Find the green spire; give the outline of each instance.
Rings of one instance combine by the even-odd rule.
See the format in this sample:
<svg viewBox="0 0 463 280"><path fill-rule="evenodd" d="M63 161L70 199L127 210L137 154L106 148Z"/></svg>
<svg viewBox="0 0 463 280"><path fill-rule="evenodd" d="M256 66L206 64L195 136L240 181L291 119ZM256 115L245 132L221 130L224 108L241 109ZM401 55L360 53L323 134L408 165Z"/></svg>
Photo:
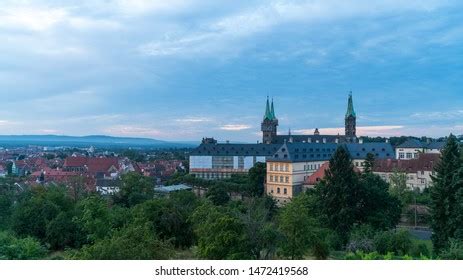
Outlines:
<svg viewBox="0 0 463 280"><path fill-rule="evenodd" d="M276 119L274 108L273 98L272 97L271 108L271 114L272 120Z"/></svg>
<svg viewBox="0 0 463 280"><path fill-rule="evenodd" d="M268 96L267 95L266 109L264 117L264 121L265 119L272 120L272 118L269 102Z"/></svg>
<svg viewBox="0 0 463 280"><path fill-rule="evenodd" d="M346 119L348 117L356 117L356 115L353 104L352 92L350 92L348 102L348 106L346 115Z"/></svg>

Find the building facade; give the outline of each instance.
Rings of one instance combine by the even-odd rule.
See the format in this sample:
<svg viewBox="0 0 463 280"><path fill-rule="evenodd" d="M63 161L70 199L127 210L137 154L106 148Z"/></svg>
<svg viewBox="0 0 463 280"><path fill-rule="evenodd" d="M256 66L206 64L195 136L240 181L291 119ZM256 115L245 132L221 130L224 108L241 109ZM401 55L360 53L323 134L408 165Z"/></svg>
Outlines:
<svg viewBox="0 0 463 280"><path fill-rule="evenodd" d="M391 184L391 178L394 174L401 173L406 176L406 184L411 190L418 189L421 191L431 186L432 182L432 177L434 175L434 169L440 160L440 155L435 153L421 153L417 158L404 160L402 159L387 160L381 159L376 160L373 168L373 172L378 175L387 182Z"/></svg>
<svg viewBox="0 0 463 280"><path fill-rule="evenodd" d="M440 154L445 145L445 142L423 142L419 140L415 139L409 139L401 145L396 146L396 159L401 160L409 160L418 159L421 154Z"/></svg>
<svg viewBox="0 0 463 280"><path fill-rule="evenodd" d="M265 192L276 199L279 204L283 204L287 202L304 190L305 181L324 166L331 158L340 145L344 145L347 149L353 161L354 167L359 171L363 170L365 160L368 154L372 154L379 159L394 159L395 155L392 146L388 143L342 143L338 144L332 143L284 143L273 156L267 160L267 175L265 188Z"/></svg>
<svg viewBox="0 0 463 280"><path fill-rule="evenodd" d="M190 164L190 174L202 179L220 179L229 178L234 174L244 174L259 161L264 163L268 160L273 158L276 152L286 144L305 144L309 145L320 146L320 150L332 149L342 143L357 143L356 128L356 115L354 110L352 94L349 95L346 117L346 135L326 135L320 134L319 130L315 129L313 135L293 135L289 131L287 135L278 135L278 127L279 123L275 113L274 102L267 98L264 116L261 124L262 142L255 144L241 144L219 143L213 138L203 138L201 145L192 151L189 158ZM304 165L294 164L291 168L291 180L290 184L298 185L310 174ZM328 160L333 151L329 153L325 151L323 158L319 158L319 165ZM307 164L316 171L315 164ZM284 175L282 183L286 184L286 178ZM292 192L294 191L287 188L286 192ZM314 151L315 156L320 155ZM276 194L279 189L275 189Z"/></svg>

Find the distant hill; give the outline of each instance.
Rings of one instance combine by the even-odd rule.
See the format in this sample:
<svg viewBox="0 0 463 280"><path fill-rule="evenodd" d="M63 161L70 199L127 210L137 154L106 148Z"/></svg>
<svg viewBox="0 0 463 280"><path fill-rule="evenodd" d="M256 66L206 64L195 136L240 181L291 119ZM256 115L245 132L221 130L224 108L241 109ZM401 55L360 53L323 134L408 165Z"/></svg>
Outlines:
<svg viewBox="0 0 463 280"><path fill-rule="evenodd" d="M98 147L127 148L125 147L156 148L186 148L195 146L199 143L183 141L172 142L146 138L117 137L101 135L81 136L48 135L0 135L0 146L23 146L32 145L57 147L58 146L83 147L93 146Z"/></svg>

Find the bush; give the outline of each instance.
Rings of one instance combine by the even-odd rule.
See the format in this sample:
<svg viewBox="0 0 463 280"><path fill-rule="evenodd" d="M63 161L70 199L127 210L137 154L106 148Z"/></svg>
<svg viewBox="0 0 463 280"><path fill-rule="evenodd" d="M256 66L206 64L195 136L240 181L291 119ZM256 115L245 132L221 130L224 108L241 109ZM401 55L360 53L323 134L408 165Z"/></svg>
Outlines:
<svg viewBox="0 0 463 280"><path fill-rule="evenodd" d="M454 239L451 239L449 248L443 251L440 255L441 258L447 260L463 260L463 241Z"/></svg>
<svg viewBox="0 0 463 280"><path fill-rule="evenodd" d="M346 247L346 251L351 252L355 252L360 251L369 253L375 251L375 247L373 241L376 232L371 226L367 225L362 225L355 227L352 231L350 235L349 241Z"/></svg>
<svg viewBox="0 0 463 280"><path fill-rule="evenodd" d="M415 258L421 258L426 257L424 258L429 258L431 255L429 250L425 243L421 241L418 241L414 242L412 247L410 251L410 255Z"/></svg>
<svg viewBox="0 0 463 280"><path fill-rule="evenodd" d="M0 260L29 260L42 259L46 257L46 250L38 241L31 237L20 239L14 237L12 233L8 232L0 232Z"/></svg>
<svg viewBox="0 0 463 280"><path fill-rule="evenodd" d="M391 231L381 232L375 235L374 240L374 244L377 251L381 254L386 254L390 252L394 253L397 255L401 256L405 255L409 253L412 247L413 243L409 231L402 230L397 232Z"/></svg>

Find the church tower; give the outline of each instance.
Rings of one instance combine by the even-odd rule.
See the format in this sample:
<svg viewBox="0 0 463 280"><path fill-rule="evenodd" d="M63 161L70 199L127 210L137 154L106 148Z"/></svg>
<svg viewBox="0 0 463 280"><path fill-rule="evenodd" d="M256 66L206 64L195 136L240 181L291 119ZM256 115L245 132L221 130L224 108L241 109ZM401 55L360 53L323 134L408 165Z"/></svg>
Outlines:
<svg viewBox="0 0 463 280"><path fill-rule="evenodd" d="M345 131L346 141L349 142L356 142L357 138L356 133L356 114L354 109L353 102L352 92L350 92L348 101L348 105L347 112L345 118Z"/></svg>
<svg viewBox="0 0 463 280"><path fill-rule="evenodd" d="M275 115L274 108L273 99L270 106L268 96L267 99L265 114L263 120L261 124L261 130L263 134L263 143L268 144L274 143L276 140L277 132L278 120Z"/></svg>

